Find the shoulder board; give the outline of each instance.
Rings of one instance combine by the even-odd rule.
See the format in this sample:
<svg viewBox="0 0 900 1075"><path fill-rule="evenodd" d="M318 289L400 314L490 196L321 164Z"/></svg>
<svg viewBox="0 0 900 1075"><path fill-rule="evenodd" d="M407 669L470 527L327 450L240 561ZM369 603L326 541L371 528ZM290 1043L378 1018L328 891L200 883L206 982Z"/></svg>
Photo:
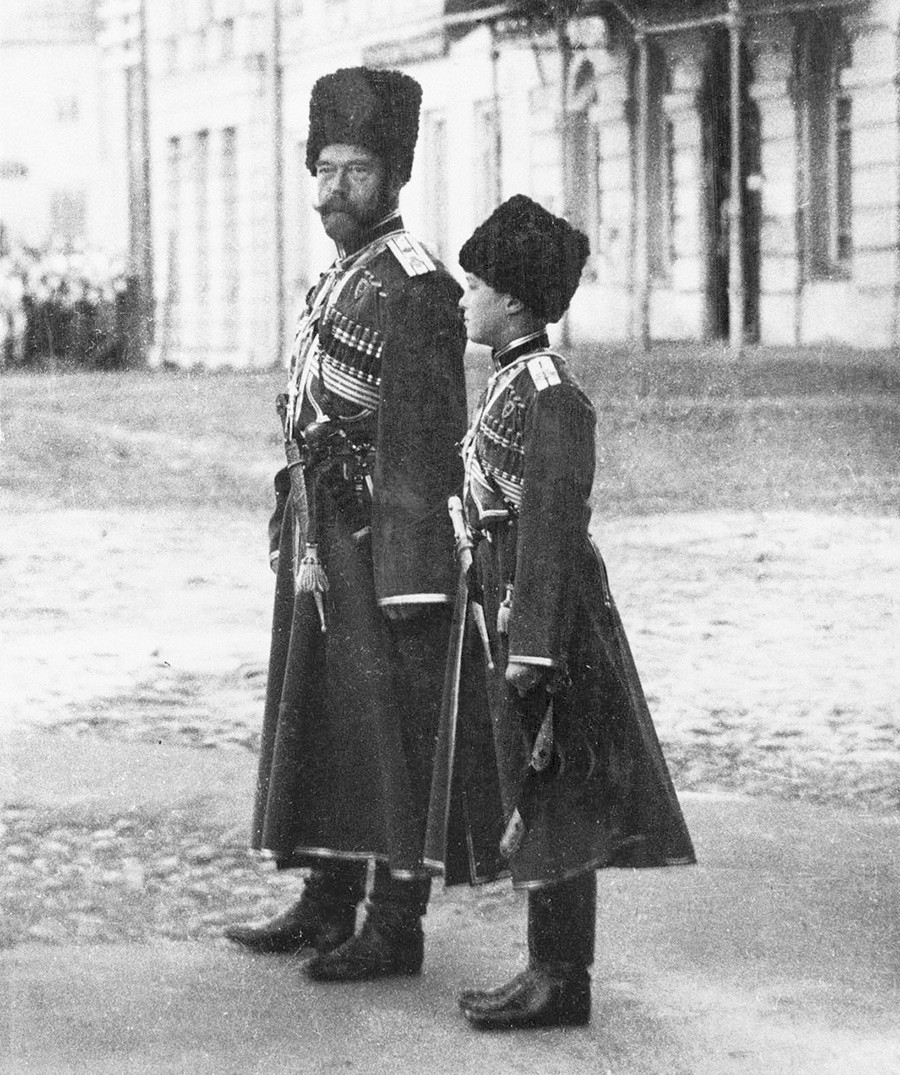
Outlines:
<svg viewBox="0 0 900 1075"><path fill-rule="evenodd" d="M407 232L401 232L387 240L387 245L408 276L416 276L436 270L436 265L427 250Z"/></svg>
<svg viewBox="0 0 900 1075"><path fill-rule="evenodd" d="M549 387L560 384L561 380L557 369L550 354L538 354L527 361L527 368L538 392Z"/></svg>

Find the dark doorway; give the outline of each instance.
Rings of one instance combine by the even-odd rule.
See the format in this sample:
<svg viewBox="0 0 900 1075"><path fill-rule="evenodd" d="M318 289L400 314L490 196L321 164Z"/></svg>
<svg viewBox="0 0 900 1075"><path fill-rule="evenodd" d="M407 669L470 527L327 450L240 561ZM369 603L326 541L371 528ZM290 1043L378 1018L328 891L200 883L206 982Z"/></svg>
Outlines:
<svg viewBox="0 0 900 1075"><path fill-rule="evenodd" d="M729 202L731 183L731 69L728 31L710 31L700 102L703 132L703 174L702 187L703 209L706 226L706 336L728 339L730 327L729 274ZM751 73L748 57L743 53L741 67L742 139L740 177L743 201L743 268L745 299L744 331L746 340L754 343L759 337L761 194L760 125L758 106L749 96Z"/></svg>

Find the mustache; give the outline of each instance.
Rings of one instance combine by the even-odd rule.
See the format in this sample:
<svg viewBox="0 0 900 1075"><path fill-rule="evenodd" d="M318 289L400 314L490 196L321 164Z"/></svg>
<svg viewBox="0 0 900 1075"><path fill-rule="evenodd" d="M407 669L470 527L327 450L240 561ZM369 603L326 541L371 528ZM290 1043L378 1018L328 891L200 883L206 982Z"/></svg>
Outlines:
<svg viewBox="0 0 900 1075"><path fill-rule="evenodd" d="M329 197L320 202L312 204L314 211L321 215L333 212L342 212L350 215L355 216L354 210L346 199L339 197Z"/></svg>

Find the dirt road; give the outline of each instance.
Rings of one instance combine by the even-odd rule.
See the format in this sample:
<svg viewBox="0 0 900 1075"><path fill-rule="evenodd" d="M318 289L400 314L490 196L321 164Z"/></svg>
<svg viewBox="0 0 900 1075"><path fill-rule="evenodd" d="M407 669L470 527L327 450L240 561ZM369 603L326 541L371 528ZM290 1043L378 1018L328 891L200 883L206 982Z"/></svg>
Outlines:
<svg viewBox="0 0 900 1075"><path fill-rule="evenodd" d="M900 519L799 513L706 513L618 519L594 527L678 786L696 790L731 790L878 809L900 806L900 660ZM7 517L0 544L3 578L0 672L7 687L0 711L0 726L63 724L92 734L235 748L255 746L261 714L272 586L259 519L224 512L200 533L190 512L21 512Z"/></svg>

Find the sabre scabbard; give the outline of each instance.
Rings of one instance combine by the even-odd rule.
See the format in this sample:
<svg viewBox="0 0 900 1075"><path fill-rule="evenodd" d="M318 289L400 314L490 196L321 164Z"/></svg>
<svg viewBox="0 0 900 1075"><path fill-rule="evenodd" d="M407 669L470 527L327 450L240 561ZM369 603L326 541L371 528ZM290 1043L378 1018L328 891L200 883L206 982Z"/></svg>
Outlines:
<svg viewBox="0 0 900 1075"><path fill-rule="evenodd" d="M474 546L471 534L465 519L463 506L459 496L451 496L448 500L448 509L454 533L457 557L460 567L460 573L465 578L470 598L469 611L482 643L487 668L493 671L495 667L493 659L483 606L483 593L476 573L472 550Z"/></svg>

